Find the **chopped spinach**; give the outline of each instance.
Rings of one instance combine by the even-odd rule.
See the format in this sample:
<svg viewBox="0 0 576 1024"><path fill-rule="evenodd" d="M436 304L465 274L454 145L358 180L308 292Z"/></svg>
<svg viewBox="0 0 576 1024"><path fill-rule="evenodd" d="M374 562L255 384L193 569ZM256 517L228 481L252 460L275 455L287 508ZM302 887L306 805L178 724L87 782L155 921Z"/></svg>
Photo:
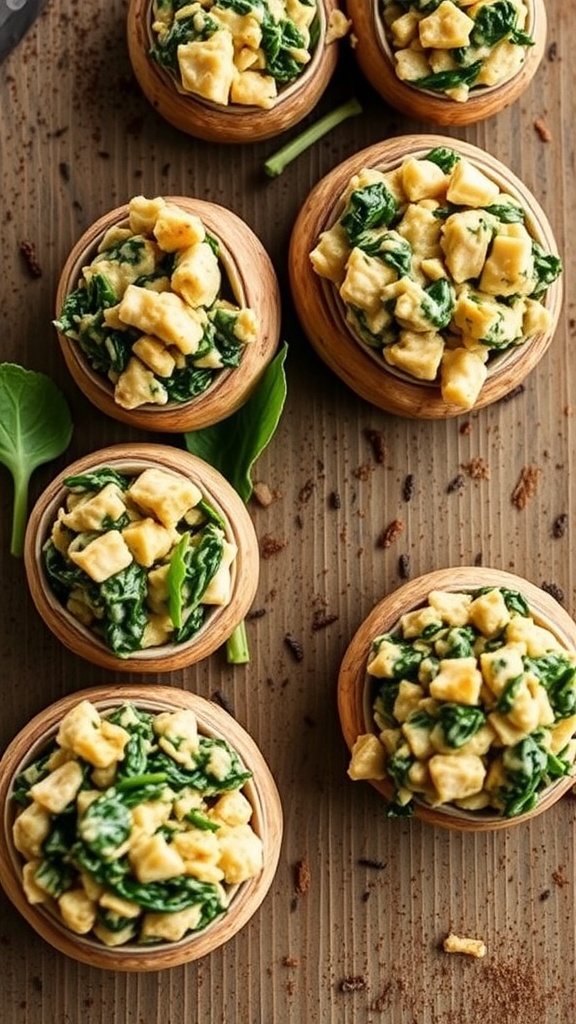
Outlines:
<svg viewBox="0 0 576 1024"><path fill-rule="evenodd" d="M443 702L438 709L438 719L441 725L446 745L457 750L468 742L478 731L486 721L485 715L481 708L448 702Z"/></svg>
<svg viewBox="0 0 576 1024"><path fill-rule="evenodd" d="M390 225L397 213L398 207L396 200L384 182L377 182L354 191L350 196L345 210L341 217L340 222L346 234L349 244L353 247L357 244L357 240L367 229Z"/></svg>
<svg viewBox="0 0 576 1024"><path fill-rule="evenodd" d="M533 672L546 691L556 719L565 719L576 713L576 667L562 652L551 651L537 657L524 656L523 661L525 669Z"/></svg>
<svg viewBox="0 0 576 1024"><path fill-rule="evenodd" d="M121 491L126 491L130 485L132 479L125 474L120 473L110 467L104 467L104 468L86 472L77 475L69 476L64 479L64 484L74 493L81 493L94 491L98 491L110 484L115 484Z"/></svg>
<svg viewBox="0 0 576 1024"><path fill-rule="evenodd" d="M455 304L455 290L446 278L439 278L425 289L426 298L422 300L422 310L426 318L432 326L439 330L447 327L451 319Z"/></svg>
<svg viewBox="0 0 576 1024"><path fill-rule="evenodd" d="M470 34L470 42L472 46L479 48L484 46L492 48L502 40L508 38L512 42L524 45L533 45L534 41L528 34L520 32L517 28L518 10L517 6L509 0L495 0L495 2L481 6L477 11L474 18L474 25Z"/></svg>
<svg viewBox="0 0 576 1024"><path fill-rule="evenodd" d="M534 239L532 242L532 252L534 264L535 285L531 293L532 297L537 298L543 295L547 289L559 276L562 270L562 260L558 257L545 251Z"/></svg>
<svg viewBox="0 0 576 1024"><path fill-rule="evenodd" d="M483 60L478 60L468 66L436 72L421 77L410 82L410 84L422 89L433 91L445 92L463 85L473 86L479 75L483 65Z"/></svg>
<svg viewBox="0 0 576 1024"><path fill-rule="evenodd" d="M440 167L446 174L450 173L461 159L460 155L456 151L444 146L438 146L429 151L425 154L424 158Z"/></svg>
<svg viewBox="0 0 576 1024"><path fill-rule="evenodd" d="M189 533L185 533L172 554L168 576L169 606L170 616L177 630L181 630L185 624L187 615L195 611L201 600L211 580L216 573L222 560L224 539L222 531L212 523L208 523L196 544Z"/></svg>

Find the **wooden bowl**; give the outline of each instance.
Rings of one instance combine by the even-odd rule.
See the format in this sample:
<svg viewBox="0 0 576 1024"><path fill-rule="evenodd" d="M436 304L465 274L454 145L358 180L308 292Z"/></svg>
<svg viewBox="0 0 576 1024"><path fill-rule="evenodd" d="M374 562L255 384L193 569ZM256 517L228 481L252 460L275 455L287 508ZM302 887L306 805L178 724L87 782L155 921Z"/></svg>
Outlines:
<svg viewBox="0 0 576 1024"><path fill-rule="evenodd" d="M527 48L524 61L513 76L499 85L473 88L466 102L458 102L432 91L420 89L398 78L391 47L380 12L380 0L348 0L347 9L353 24L353 32L357 40L354 53L362 71L372 86L390 106L411 117L445 126L460 126L479 122L498 113L514 103L529 86L538 68L545 50L547 22L544 0L525 0L528 11L527 30L535 40L534 45Z"/></svg>
<svg viewBox="0 0 576 1024"><path fill-rule="evenodd" d="M400 616L425 604L430 591L468 592L485 587L502 587L518 591L526 598L534 622L551 631L562 646L571 650L576 650L576 624L555 599L529 581L503 570L465 566L436 570L411 581L385 597L373 610L359 628L348 647L341 664L338 682L338 708L344 737L350 752L359 735L378 731L371 714L369 678L366 670L373 638L397 628ZM535 807L529 812L510 818L484 811L464 811L448 804L434 807L414 800L414 812L416 817L433 825L460 831L485 831L512 827L534 817L549 808L574 786L574 776L566 776L543 790ZM393 800L395 786L390 779L368 781L389 802Z"/></svg>
<svg viewBox="0 0 576 1024"><path fill-rule="evenodd" d="M433 419L455 417L471 410L443 401L438 384L408 379L371 353L356 339L346 321L344 306L334 286L314 271L309 256L321 232L331 227L343 210L341 196L351 177L365 167L387 172L399 167L407 157L422 157L434 147L449 147L467 159L521 204L527 212L526 226L533 238L549 251L558 252L551 227L543 210L528 188L504 165L484 150L459 140L437 135L407 135L381 142L356 153L328 173L309 193L295 221L289 246L289 271L292 296L302 326L317 354L353 391L372 404L390 413L418 419ZM486 380L473 407L479 409L504 397L527 376L540 360L550 345L558 322L562 303L562 282L560 277L548 288L544 301L551 318L549 329L491 359Z"/></svg>
<svg viewBox="0 0 576 1024"><path fill-rule="evenodd" d="M237 493L219 472L199 458L179 449L155 444L117 444L86 455L63 470L42 493L32 510L25 535L24 560L29 589L36 608L47 626L66 647L88 661L116 672L168 672L185 668L209 656L226 641L244 618L254 599L259 577L259 555L257 538L247 509ZM116 656L88 627L81 624L62 604L49 586L42 558L42 548L49 536L57 513L69 492L64 482L67 477L110 465L120 473L138 473L151 467L173 472L194 482L225 522L225 538L237 546L237 555L231 567L232 591L229 603L209 610L199 630L187 641L139 650L125 657Z"/></svg>
<svg viewBox="0 0 576 1024"><path fill-rule="evenodd" d="M150 57L150 50L153 43L151 0L130 0L127 23L128 50L134 73L145 96L162 117L177 129L202 139L222 143L248 143L273 138L298 123L314 108L328 85L336 66L338 54L337 43L326 41L330 15L338 7L338 0L318 0L319 37L311 60L296 80L281 89L274 105L269 109L255 106L221 105L179 90L176 79Z"/></svg>
<svg viewBox="0 0 576 1024"><path fill-rule="evenodd" d="M133 409L126 409L115 403L113 386L106 376L93 370L77 342L58 332L58 339L65 362L78 387L95 407L116 420L144 430L167 433L197 430L227 418L246 402L264 370L275 354L280 336L281 303L278 281L271 261L261 242L244 221L231 211L216 204L193 198L175 196L166 199L200 218L206 227L219 241L219 260L238 306L253 308L260 325L258 338L245 346L239 366L220 371L206 391L186 402L171 401L163 406L148 403ZM62 269L56 292L56 316L60 314L65 298L78 287L82 268L92 261L105 234L112 226L127 223L128 204L107 213L92 224L73 247Z"/></svg>
<svg viewBox="0 0 576 1024"><path fill-rule="evenodd" d="M268 891L275 875L281 846L283 823L281 802L272 774L254 740L228 713L208 700L176 688L134 684L95 687L64 697L38 714L19 732L6 749L0 764L0 805L2 809L2 825L0 829L0 875L6 894L34 930L57 950L76 960L94 967L117 971L132 972L156 971L189 962L208 955L233 937L257 911ZM241 790L253 808L251 826L263 843L263 869L257 876L231 888L229 910L204 929L179 941L153 946L140 946L134 943L113 947L106 946L95 938L71 932L46 905L29 903L22 888L22 858L14 846L11 830L15 815L11 795L16 776L55 738L60 720L80 701L89 700L102 715L127 701L150 713L166 711L191 710L196 715L199 733L212 738L223 738L230 743L253 776Z"/></svg>

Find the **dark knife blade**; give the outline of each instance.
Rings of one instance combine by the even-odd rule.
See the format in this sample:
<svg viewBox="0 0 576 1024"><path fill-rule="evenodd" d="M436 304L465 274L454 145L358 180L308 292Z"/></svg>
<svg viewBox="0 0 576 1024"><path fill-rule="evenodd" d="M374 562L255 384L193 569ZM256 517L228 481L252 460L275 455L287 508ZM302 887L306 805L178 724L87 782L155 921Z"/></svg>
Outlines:
<svg viewBox="0 0 576 1024"><path fill-rule="evenodd" d="M47 0L0 0L0 62L8 55L18 43L44 7Z"/></svg>

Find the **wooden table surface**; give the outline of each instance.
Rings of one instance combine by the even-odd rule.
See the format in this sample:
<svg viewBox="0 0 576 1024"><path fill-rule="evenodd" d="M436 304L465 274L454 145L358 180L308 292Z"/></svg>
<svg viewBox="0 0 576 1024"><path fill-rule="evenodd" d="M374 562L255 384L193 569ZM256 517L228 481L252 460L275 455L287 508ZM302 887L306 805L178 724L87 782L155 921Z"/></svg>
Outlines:
<svg viewBox="0 0 576 1024"><path fill-rule="evenodd" d="M274 261L283 291L283 337L289 342L287 404L278 432L257 465L257 477L280 495L267 509L251 502L252 521L266 550L255 607L266 613L248 623L252 662L232 669L221 651L192 669L150 680L188 688L204 696L220 691L261 747L277 779L285 811L285 835L276 879L261 909L236 938L206 960L155 975L112 974L80 965L53 951L31 931L4 896L0 896L0 967L2 1024L390 1024L573 1024L576 1017L574 989L575 887L574 844L575 800L570 795L530 825L474 836L446 832L412 820L389 820L372 786L351 782L335 705L339 663L355 630L381 597L399 585L401 555L412 576L440 567L481 561L554 587L569 612L576 613L576 579L570 555L576 479L570 472L576 429L576 206L574 137L576 4L550 0L547 53L528 91L514 107L478 126L443 132L486 148L527 182L549 217L565 262L565 303L555 340L520 394L489 408L445 422L408 421L388 415L360 400L318 360L297 323L289 296L286 260L291 227L307 191L343 158L388 136L436 130L427 122L413 122L388 110L355 69L352 52L344 44L336 76L309 122L355 93L365 112L328 135L275 180L266 179L261 166L276 142L231 147L193 140L161 121L142 96L131 72L125 41L125 3L49 1L39 21L0 68L0 140L2 249L0 358L50 374L69 400L76 429L68 453L33 475L31 500L66 463L109 442L159 439L113 423L87 405L65 370L51 322L59 270L78 235L98 216L135 195L190 194L229 206L255 229ZM12 483L0 468L0 577L2 584L0 751L31 716L61 695L114 679L64 650L40 622L27 592L22 562L9 555ZM450 930L485 940L488 951L484 960L444 954L440 944ZM524 467L538 467L538 488L522 509L510 497ZM33 278L20 250L22 240L34 243L41 275ZM397 518L405 527L390 548L377 546L383 529ZM385 461L378 462L366 433L374 430L385 443ZM298 892L298 864L310 869L307 892ZM552 535L559 515L569 517L563 537ZM299 661L285 640L290 633L303 649ZM413 494L407 502L403 483L413 476Z"/></svg>

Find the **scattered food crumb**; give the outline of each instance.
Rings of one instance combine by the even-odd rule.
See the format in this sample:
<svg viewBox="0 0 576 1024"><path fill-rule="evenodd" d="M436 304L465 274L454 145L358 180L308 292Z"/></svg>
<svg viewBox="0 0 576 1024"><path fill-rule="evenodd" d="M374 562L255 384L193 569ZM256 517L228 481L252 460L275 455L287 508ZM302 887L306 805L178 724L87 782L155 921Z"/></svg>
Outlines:
<svg viewBox="0 0 576 1024"><path fill-rule="evenodd" d="M34 243L26 240L22 240L19 246L20 250L31 276L35 278L38 278L42 276L42 270L37 255Z"/></svg>
<svg viewBox="0 0 576 1024"><path fill-rule="evenodd" d="M552 62L556 60L558 50L557 43L554 41L549 44L547 51L547 57L548 61Z"/></svg>
<svg viewBox="0 0 576 1024"><path fill-rule="evenodd" d="M354 475L356 479L363 481L368 480L373 470L373 467L366 465L361 465L354 470Z"/></svg>
<svg viewBox="0 0 576 1024"><path fill-rule="evenodd" d="M357 976L355 977L350 977L343 979L340 983L339 988L341 992L363 991L367 988L367 984L365 978L361 976Z"/></svg>
<svg viewBox="0 0 576 1024"><path fill-rule="evenodd" d="M525 392L525 385L521 383L516 386L510 390L507 394L503 396L502 401L507 403Z"/></svg>
<svg viewBox="0 0 576 1024"><path fill-rule="evenodd" d="M269 558L278 553L285 548L286 542L273 537L267 534L263 536L261 543L261 557L265 559Z"/></svg>
<svg viewBox="0 0 576 1024"><path fill-rule="evenodd" d="M471 479L478 480L490 480L490 472L489 467L485 460L480 456L476 456L467 463L462 465L462 469L469 475Z"/></svg>
<svg viewBox="0 0 576 1024"><path fill-rule="evenodd" d="M555 518L552 528L552 535L556 540L561 538L565 535L568 525L568 516L566 513L562 513Z"/></svg>
<svg viewBox="0 0 576 1024"><path fill-rule="evenodd" d="M390 547L404 531L404 524L402 520L394 519L382 532L377 541L377 547L386 549Z"/></svg>
<svg viewBox="0 0 576 1024"><path fill-rule="evenodd" d="M535 129L542 141L547 142L552 141L553 136L548 126L545 121L541 118L536 118L533 123Z"/></svg>
<svg viewBox="0 0 576 1024"><path fill-rule="evenodd" d="M551 891L550 889L546 889L541 892L539 897L540 901L545 901L549 899L551 895Z"/></svg>
<svg viewBox="0 0 576 1024"><path fill-rule="evenodd" d="M453 493L456 491L460 491L464 487L465 479L463 474L459 472L448 484L446 490L447 494Z"/></svg>
<svg viewBox="0 0 576 1024"><path fill-rule="evenodd" d="M297 661L301 661L303 658L303 648L299 642L291 633L287 633L284 638L286 644Z"/></svg>
<svg viewBox="0 0 576 1024"><path fill-rule="evenodd" d="M279 491L273 491L266 482L258 481L253 484L253 495L257 502L264 508L268 507L282 495Z"/></svg>
<svg viewBox="0 0 576 1024"><path fill-rule="evenodd" d="M375 870L383 870L386 866L385 862L371 858L363 857L358 859L358 865L369 868Z"/></svg>
<svg viewBox="0 0 576 1024"><path fill-rule="evenodd" d="M284 956L282 959L282 965L286 967L296 967L300 965L300 961L299 958L291 956Z"/></svg>
<svg viewBox="0 0 576 1024"><path fill-rule="evenodd" d="M557 887L562 888L569 884L568 880L564 874L562 867L558 867L552 874L552 878L554 883Z"/></svg>
<svg viewBox="0 0 576 1024"><path fill-rule="evenodd" d="M399 556L398 567L398 572L401 579L406 580L410 578L411 573L410 556L407 554L403 554Z"/></svg>
<svg viewBox="0 0 576 1024"><path fill-rule="evenodd" d="M512 492L511 499L512 503L520 510L524 509L527 503L536 493L541 472L541 468L535 464L530 464L522 468L519 478Z"/></svg>
<svg viewBox="0 0 576 1024"><path fill-rule="evenodd" d="M338 491L332 491L329 498L329 503L331 508L338 511L341 507L341 497Z"/></svg>
<svg viewBox="0 0 576 1024"><path fill-rule="evenodd" d="M304 858L297 862L295 872L295 890L298 895L303 895L309 891L311 882L311 874L308 859Z"/></svg>
<svg viewBox="0 0 576 1024"><path fill-rule="evenodd" d="M414 475L411 473L406 476L403 484L402 493L403 500L408 503L412 498L414 494L415 488L415 482Z"/></svg>
<svg viewBox="0 0 576 1024"><path fill-rule="evenodd" d="M266 612L266 608L256 608L250 610L246 615L246 619L257 619L265 616Z"/></svg>
<svg viewBox="0 0 576 1024"><path fill-rule="evenodd" d="M472 956L477 958L481 958L485 956L487 951L485 943L481 940L467 937L461 937L451 933L443 940L443 948L446 953L459 953Z"/></svg>
<svg viewBox="0 0 576 1024"><path fill-rule="evenodd" d="M300 503L305 504L309 501L311 497L314 490L314 482L312 479L308 479L299 492L298 498Z"/></svg>
<svg viewBox="0 0 576 1024"><path fill-rule="evenodd" d="M459 433L464 436L469 436L472 432L472 426L469 420L463 423L459 428Z"/></svg>
<svg viewBox="0 0 576 1024"><path fill-rule="evenodd" d="M312 630L314 631L318 631L327 627L338 620L339 616L336 614L328 614L322 610L316 610L313 615Z"/></svg>
<svg viewBox="0 0 576 1024"><path fill-rule="evenodd" d="M544 581L541 585L541 589L549 594L559 602L557 603L563 604L565 596L562 588L553 582Z"/></svg>
<svg viewBox="0 0 576 1024"><path fill-rule="evenodd" d="M374 460L377 464L382 464L385 462L387 451L386 445L382 432L367 427L364 431L364 435L368 441L371 447Z"/></svg>
<svg viewBox="0 0 576 1024"><path fill-rule="evenodd" d="M58 164L60 174L64 182L68 182L70 179L70 165L66 162L63 161Z"/></svg>

